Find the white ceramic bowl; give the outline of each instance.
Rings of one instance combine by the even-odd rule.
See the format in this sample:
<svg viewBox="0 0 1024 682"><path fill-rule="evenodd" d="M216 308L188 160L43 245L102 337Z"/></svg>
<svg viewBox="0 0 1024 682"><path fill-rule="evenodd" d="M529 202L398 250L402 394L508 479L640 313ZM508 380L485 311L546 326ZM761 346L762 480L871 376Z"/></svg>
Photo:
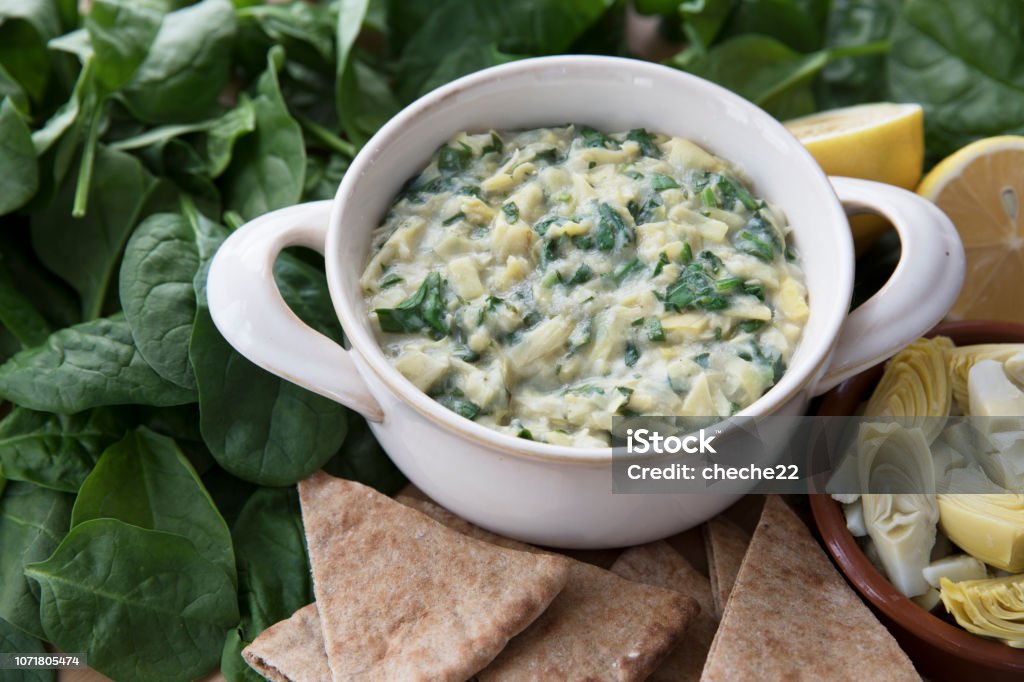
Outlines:
<svg viewBox="0 0 1024 682"><path fill-rule="evenodd" d="M803 415L810 398L888 356L936 324L953 303L963 281L964 255L955 229L938 208L901 189L860 180L826 177L806 150L777 121L756 106L715 84L670 68L639 61L607 57L567 56L524 60L475 73L433 91L394 116L358 153L333 200L286 208L258 218L236 231L219 250L210 269L208 295L214 321L227 340L254 363L299 385L344 404L367 417L383 448L412 482L450 510L490 530L531 542L575 548L619 546L655 540L694 526L732 504L736 495L612 494L611 448L571 448L528 441L490 430L453 413L426 396L389 364L374 338L358 281L368 257L371 235L403 183L421 169L440 145L456 132L536 128L573 122L612 132L639 127L692 140L714 154L736 163L751 179L758 194L784 209L806 274L810 313L801 341L782 380L740 415ZM331 297L351 347L345 350L303 324L285 305L272 278L272 263L282 249L296 244L324 252ZM884 214L898 227L903 256L890 282L872 299L848 315L854 275L854 252L844 208L849 212L868 211ZM728 448L728 429L716 443Z"/></svg>

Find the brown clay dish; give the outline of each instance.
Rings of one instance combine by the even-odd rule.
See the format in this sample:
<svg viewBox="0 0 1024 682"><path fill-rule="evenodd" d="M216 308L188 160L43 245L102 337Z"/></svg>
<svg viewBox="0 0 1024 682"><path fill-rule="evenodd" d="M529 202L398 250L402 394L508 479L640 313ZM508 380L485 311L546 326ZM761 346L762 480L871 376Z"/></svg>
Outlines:
<svg viewBox="0 0 1024 682"><path fill-rule="evenodd" d="M923 610L895 589L883 575L871 564L847 529L841 506L827 495L810 495L811 508L817 527L828 550L848 580L869 603L892 632L922 675L933 680L983 679L987 682L1024 681L1024 651L973 635L940 616ZM983 343L1024 342L1024 325L997 321L942 322L928 336L947 335L957 346ZM853 415L860 402L866 399L881 377L883 366L878 365L844 382L825 396L817 413L822 416ZM944 611L940 604L936 613Z"/></svg>

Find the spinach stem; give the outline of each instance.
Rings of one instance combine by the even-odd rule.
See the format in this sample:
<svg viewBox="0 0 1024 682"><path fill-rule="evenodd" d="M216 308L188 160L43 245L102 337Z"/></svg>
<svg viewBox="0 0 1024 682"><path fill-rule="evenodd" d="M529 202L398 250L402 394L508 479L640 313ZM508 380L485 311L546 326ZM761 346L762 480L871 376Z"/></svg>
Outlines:
<svg viewBox="0 0 1024 682"><path fill-rule="evenodd" d="M834 47L828 50L830 61L850 57L858 57L885 54L890 50L890 41L886 40L879 40L859 45L854 45Z"/></svg>
<svg viewBox="0 0 1024 682"><path fill-rule="evenodd" d="M98 143L100 124L102 117L102 102L99 102L93 112L83 151L77 180L72 211L73 218L83 218L87 210L89 193Z"/></svg>
<svg viewBox="0 0 1024 682"><path fill-rule="evenodd" d="M296 113L294 115L301 125L303 129L307 131L314 137L332 151L339 153L352 160L356 154L356 148L354 144L343 139L325 127L314 121L300 114Z"/></svg>

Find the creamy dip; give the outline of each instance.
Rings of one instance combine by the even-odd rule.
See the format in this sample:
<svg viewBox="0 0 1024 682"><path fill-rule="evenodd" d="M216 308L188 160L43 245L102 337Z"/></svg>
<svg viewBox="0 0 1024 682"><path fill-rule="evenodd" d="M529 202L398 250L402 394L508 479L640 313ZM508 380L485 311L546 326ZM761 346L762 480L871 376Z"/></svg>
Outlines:
<svg viewBox="0 0 1024 682"><path fill-rule="evenodd" d="M792 355L808 315L802 272L787 239L788 227L782 212L754 195L738 169L688 141L641 130L607 134L584 127L569 126L521 131L455 135L398 195L374 236L372 251L361 282L382 349L394 366L419 388L465 418L523 438L575 446L607 445L613 414L728 416L754 402L778 381Z"/></svg>

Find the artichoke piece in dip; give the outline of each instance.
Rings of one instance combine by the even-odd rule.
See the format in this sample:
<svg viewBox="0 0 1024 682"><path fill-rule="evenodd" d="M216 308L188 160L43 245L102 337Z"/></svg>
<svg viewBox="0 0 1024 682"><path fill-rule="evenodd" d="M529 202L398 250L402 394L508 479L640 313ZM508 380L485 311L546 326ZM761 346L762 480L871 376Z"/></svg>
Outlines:
<svg viewBox="0 0 1024 682"><path fill-rule="evenodd" d="M512 132L455 135L397 197L377 231L361 284L383 353L398 370L424 392L462 416L514 436L561 445L607 446L612 416L634 414L726 417L753 403L778 381L794 353L809 313L802 271L787 243L789 228L781 212L755 195L737 168L688 141L639 129L611 134L569 126Z"/></svg>
<svg viewBox="0 0 1024 682"><path fill-rule="evenodd" d="M1000 640L1012 647L1024 649L1024 574L1005 577L954 582L946 578L941 579L941 598L947 610L963 628L975 634Z"/></svg>

